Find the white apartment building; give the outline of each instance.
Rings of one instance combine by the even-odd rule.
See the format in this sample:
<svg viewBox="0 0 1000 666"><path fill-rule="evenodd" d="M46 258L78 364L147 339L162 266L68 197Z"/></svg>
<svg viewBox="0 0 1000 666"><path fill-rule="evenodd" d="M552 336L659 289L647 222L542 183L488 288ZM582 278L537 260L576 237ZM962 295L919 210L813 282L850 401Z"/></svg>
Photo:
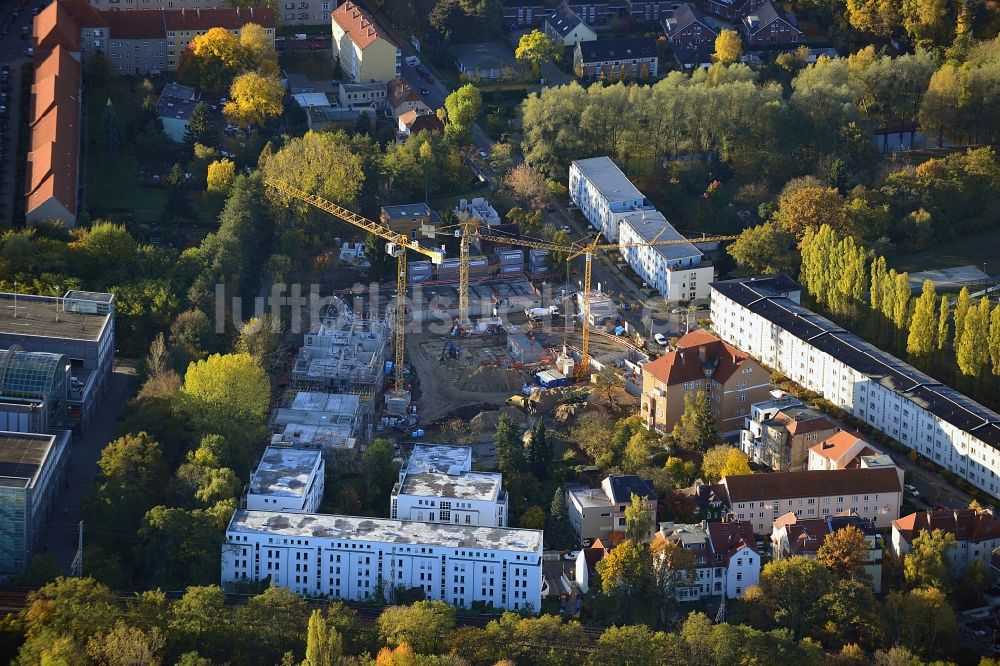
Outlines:
<svg viewBox="0 0 1000 666"><path fill-rule="evenodd" d="M1000 523L989 510L960 509L920 512L913 513L893 521L890 548L900 558L910 552L913 540L923 531L939 529L954 535L957 541L947 554L953 577L959 580L973 561L978 561L986 572L990 571L992 554L1000 545Z"/></svg>
<svg viewBox="0 0 1000 666"><path fill-rule="evenodd" d="M653 241L685 240L659 211L653 210L641 210L618 215L618 240L622 246L620 250L621 255L644 281L670 302L690 301L709 298L710 286L715 277L714 267L704 259L703 253L690 242L652 247L625 247L629 243L641 243Z"/></svg>
<svg viewBox="0 0 1000 666"><path fill-rule="evenodd" d="M399 480L394 486L390 501L390 515L392 519L471 526L502 527L508 524L508 496L502 485L502 473L471 471L472 447L416 444L407 462L400 470Z"/></svg>
<svg viewBox="0 0 1000 666"><path fill-rule="evenodd" d="M323 495L325 479L325 466L321 451L317 449L304 449L269 446L265 450L252 476L246 498L246 509L295 513L314 513L319 510Z"/></svg>
<svg viewBox="0 0 1000 666"><path fill-rule="evenodd" d="M991 495L1000 498L1000 415L922 373L800 305L801 287L785 275L766 278L746 278L712 283L711 316L716 334L804 387L815 392L910 449L950 471Z"/></svg>
<svg viewBox="0 0 1000 666"><path fill-rule="evenodd" d="M644 209L653 210L644 196L609 157L598 157L575 161L570 165L568 185L570 198L596 230L600 231L609 242L618 242L618 221L621 214Z"/></svg>
<svg viewBox="0 0 1000 666"><path fill-rule="evenodd" d="M771 534L774 521L780 516L791 513L800 518L809 519L851 513L873 522L877 529L887 528L898 518L902 497L902 481L894 468L780 472L725 477L720 482L729 512L735 520L745 520L751 523L754 533L761 535Z"/></svg>
<svg viewBox="0 0 1000 666"><path fill-rule="evenodd" d="M237 510L229 523L221 555L222 585L239 580L267 581L305 596L353 600L373 599L380 588L389 600L397 589L422 589L427 598L467 608L476 601L507 610L541 609L543 532L537 530L473 527L361 517Z"/></svg>
<svg viewBox="0 0 1000 666"><path fill-rule="evenodd" d="M695 572L688 584L679 586L676 591L677 601L697 601L704 597L724 595L730 599L742 597L748 587L760 583L761 557L756 548L754 531L748 521L709 523L704 521L700 524L686 524L662 523L654 539L663 539L676 542L695 555Z"/></svg>

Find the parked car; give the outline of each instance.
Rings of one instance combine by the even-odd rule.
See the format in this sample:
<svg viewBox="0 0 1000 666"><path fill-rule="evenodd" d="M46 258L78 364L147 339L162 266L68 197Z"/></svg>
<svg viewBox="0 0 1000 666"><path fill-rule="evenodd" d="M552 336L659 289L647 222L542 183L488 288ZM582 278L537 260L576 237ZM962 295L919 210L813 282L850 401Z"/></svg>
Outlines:
<svg viewBox="0 0 1000 666"><path fill-rule="evenodd" d="M663 347L667 347L669 344L669 340L661 333L656 333L653 337L658 344Z"/></svg>
<svg viewBox="0 0 1000 666"><path fill-rule="evenodd" d="M680 307L676 307L670 310L671 315L672 314L682 314L686 312L686 308Z"/></svg>
<svg viewBox="0 0 1000 666"><path fill-rule="evenodd" d="M572 229L569 225L563 224L558 228L562 231L567 233L571 233Z"/></svg>

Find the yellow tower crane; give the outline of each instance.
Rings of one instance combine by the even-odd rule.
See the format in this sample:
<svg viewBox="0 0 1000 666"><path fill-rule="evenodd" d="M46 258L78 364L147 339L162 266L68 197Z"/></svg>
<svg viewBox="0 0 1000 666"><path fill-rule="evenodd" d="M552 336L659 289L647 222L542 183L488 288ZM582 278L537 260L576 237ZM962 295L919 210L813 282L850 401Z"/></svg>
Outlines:
<svg viewBox="0 0 1000 666"><path fill-rule="evenodd" d="M600 244L600 232L585 244L566 245L542 241L528 240L479 232L478 237L483 240L531 248L542 249L567 254L567 261L571 261L582 254L585 258L585 263L581 317L581 360L576 370L581 374L588 372L590 363L590 309L592 262L594 253L600 251L642 247L657 247L698 242L718 242L735 240L739 236L733 235L705 237L694 240L689 239L655 240L644 242L610 243ZM469 289L467 280L464 284L460 282L460 303L462 300L461 292Z"/></svg>
<svg viewBox="0 0 1000 666"><path fill-rule="evenodd" d="M415 240L405 235L393 231L385 225L368 219L330 201L301 189L279 179L268 178L265 183L280 192L308 203L323 211L352 225L387 241L386 252L397 259L397 293L394 332L394 353L395 353L393 394L398 397L404 393L403 365L405 358L405 334L407 279L406 250L409 249L426 256L435 264L439 264L443 258L443 254L440 250L423 247Z"/></svg>

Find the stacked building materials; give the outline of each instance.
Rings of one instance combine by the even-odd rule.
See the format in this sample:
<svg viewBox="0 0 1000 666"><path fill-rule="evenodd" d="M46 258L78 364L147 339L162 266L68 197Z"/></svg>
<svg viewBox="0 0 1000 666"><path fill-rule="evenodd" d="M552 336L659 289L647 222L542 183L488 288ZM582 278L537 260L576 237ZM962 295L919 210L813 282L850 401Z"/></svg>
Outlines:
<svg viewBox="0 0 1000 666"><path fill-rule="evenodd" d="M502 276L516 275L522 273L524 269L524 250L508 248L498 248L495 253L499 263L499 275Z"/></svg>

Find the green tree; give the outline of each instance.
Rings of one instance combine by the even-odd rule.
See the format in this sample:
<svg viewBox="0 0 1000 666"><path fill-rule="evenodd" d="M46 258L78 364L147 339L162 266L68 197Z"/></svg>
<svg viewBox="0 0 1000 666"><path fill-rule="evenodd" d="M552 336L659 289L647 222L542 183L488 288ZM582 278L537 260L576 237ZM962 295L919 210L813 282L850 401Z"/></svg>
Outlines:
<svg viewBox="0 0 1000 666"><path fill-rule="evenodd" d="M949 333L951 314L950 307L950 303L948 295L942 295L938 312L938 320L936 338L936 349L941 352L946 348L949 342Z"/></svg>
<svg viewBox="0 0 1000 666"><path fill-rule="evenodd" d="M990 359L992 366L992 371L994 375L1000 375L1000 304L991 311L989 323L988 338L988 346Z"/></svg>
<svg viewBox="0 0 1000 666"><path fill-rule="evenodd" d="M171 604L168 622L168 631L174 643L173 648L180 652L195 651L219 662L228 660L234 643L237 639L231 611L226 602L226 595L218 585L188 587L181 598Z"/></svg>
<svg viewBox="0 0 1000 666"><path fill-rule="evenodd" d="M799 259L794 249L796 238L776 222L768 221L763 224L745 229L740 233L739 238L727 247L727 251L740 266L755 274L795 273L798 269Z"/></svg>
<svg viewBox="0 0 1000 666"><path fill-rule="evenodd" d="M847 580L856 580L865 578L864 567L869 555L869 547L864 535L858 528L851 524L826 536L817 553L817 561L828 569L839 578Z"/></svg>
<svg viewBox="0 0 1000 666"><path fill-rule="evenodd" d="M705 481L713 483L727 476L732 476L752 474L747 456L739 450L729 445L724 444L711 447L704 455L702 465L702 474Z"/></svg>
<svg viewBox="0 0 1000 666"><path fill-rule="evenodd" d="M410 645L417 654L438 654L446 647L449 637L455 626L455 608L442 601L418 601L410 606L390 606L382 612L376 623L380 639L388 646L394 648L402 644Z"/></svg>
<svg viewBox="0 0 1000 666"><path fill-rule="evenodd" d="M263 369L268 370L277 362L282 345L283 325L280 318L270 313L266 313L258 317L251 318L242 328L235 345L235 351L251 356Z"/></svg>
<svg viewBox="0 0 1000 666"><path fill-rule="evenodd" d="M964 319L961 337L956 337L956 360L960 371L964 375L974 379L979 377L983 368L989 360L989 333L988 298L984 296L979 307L970 307Z"/></svg>
<svg viewBox="0 0 1000 666"><path fill-rule="evenodd" d="M383 438L377 438L368 445L362 455L362 471L366 489L368 491L370 500L386 496L391 491L396 475L396 471L393 461L394 455L392 443L388 440Z"/></svg>
<svg viewBox="0 0 1000 666"><path fill-rule="evenodd" d="M545 534L551 548L564 549L571 547L576 541L575 533L569 519L564 487L558 487L554 493L547 522Z"/></svg>
<svg viewBox="0 0 1000 666"><path fill-rule="evenodd" d="M645 496L640 496L633 493L630 498L630 504L625 507L624 514L626 525L626 538L638 542L648 541L652 534L656 514L645 503L652 498Z"/></svg>
<svg viewBox="0 0 1000 666"><path fill-rule="evenodd" d="M208 166L206 180L207 191L225 195L230 189L235 178L236 172L235 164L231 159L223 158L224 159L212 161Z"/></svg>
<svg viewBox="0 0 1000 666"><path fill-rule="evenodd" d="M570 429L570 438L593 460L595 465L603 469L608 469L616 464L620 453L616 448L615 433L615 424L603 414L588 411L578 418L576 422Z"/></svg>
<svg viewBox="0 0 1000 666"><path fill-rule="evenodd" d="M899 25L899 3L888 0L847 0L846 6L848 20L851 26L860 31L872 33L881 37L887 37L897 30Z"/></svg>
<svg viewBox="0 0 1000 666"><path fill-rule="evenodd" d="M948 551L956 545L955 534L938 529L921 531L913 540L910 551L903 558L904 579L910 587L928 587L937 589L947 593L951 588L952 582Z"/></svg>
<svg viewBox="0 0 1000 666"><path fill-rule="evenodd" d="M935 588L922 588L904 592L892 591L882 603L882 615L885 632L884 643L900 645L922 656L930 656L936 654L956 636L958 628L955 611L948 602L944 592Z"/></svg>
<svg viewBox="0 0 1000 666"><path fill-rule="evenodd" d="M541 68L545 63L559 60L562 54L562 45L551 39L544 33L536 29L522 35L515 50L515 57L518 61L531 67L532 77L536 79L539 77Z"/></svg>
<svg viewBox="0 0 1000 666"><path fill-rule="evenodd" d="M684 397L684 407L680 422L675 425L672 435L674 440L687 447L702 451L707 450L708 446L716 442L718 438L714 416L709 400L704 391L687 392Z"/></svg>
<svg viewBox="0 0 1000 666"><path fill-rule="evenodd" d="M445 108L447 116L447 123L445 129L446 137L455 144L465 144L471 140L471 129L479 115L482 105L482 98L478 88L471 84L466 84L449 94L445 101Z"/></svg>
<svg viewBox="0 0 1000 666"><path fill-rule="evenodd" d="M959 341L962 337L967 316L972 306L968 288L964 286L960 291L956 301L954 313L954 344L956 348Z"/></svg>
<svg viewBox="0 0 1000 666"><path fill-rule="evenodd" d="M162 663L165 638L160 630L154 627L147 632L130 626L120 619L108 633L98 636L91 637L87 643L87 655L103 666L136 666L141 665L157 666Z"/></svg>
<svg viewBox="0 0 1000 666"><path fill-rule="evenodd" d="M225 104L223 112L227 118L242 126L263 125L269 118L280 116L283 110L284 89L277 76L266 76L252 71L239 75L234 79L230 88L230 101Z"/></svg>
<svg viewBox="0 0 1000 666"><path fill-rule="evenodd" d="M329 626L321 611L317 609L313 611L309 618L308 625L306 649L306 658L302 666L333 666L341 661L342 643L340 636L334 627Z"/></svg>
<svg viewBox="0 0 1000 666"><path fill-rule="evenodd" d="M192 110L185 133L185 141L188 145L201 144L205 146L215 146L218 141L218 129L211 111L205 102L198 102Z"/></svg>
<svg viewBox="0 0 1000 666"><path fill-rule="evenodd" d="M697 559L693 551L685 548L677 541L656 537L650 545L653 578L652 587L659 611L659 619L661 623L667 623L675 604L678 590L696 584L697 579L696 575Z"/></svg>
<svg viewBox="0 0 1000 666"><path fill-rule="evenodd" d="M835 188L804 187L781 197L776 217L777 221L784 229L801 239L807 228L817 228L825 224L838 233L845 231L846 222L843 199Z"/></svg>
<svg viewBox="0 0 1000 666"><path fill-rule="evenodd" d="M630 540L626 540L609 552L597 563L597 569L600 579L602 592L618 601L620 610L626 617L634 610L633 606L652 589L652 566L650 549L643 544Z"/></svg>
<svg viewBox="0 0 1000 666"><path fill-rule="evenodd" d="M362 157L354 152L348 136L342 132L310 132L299 138L292 139L263 163L262 168L265 179L281 181L342 205L351 206L361 193L365 178ZM273 191L271 196L279 202L300 204L289 196ZM384 243L379 242L379 252L384 252Z"/></svg>
<svg viewBox="0 0 1000 666"><path fill-rule="evenodd" d="M773 610L775 620L780 627L788 629L796 639L807 635L823 617L823 610L820 601L831 589L834 583L834 576L818 561L803 557L794 557L767 563L761 572L760 587L764 600Z"/></svg>
<svg viewBox="0 0 1000 666"><path fill-rule="evenodd" d="M934 351L936 344L938 319L936 311L937 300L934 285L930 280L924 280L921 295L916 301L907 339L907 352L912 358L925 359Z"/></svg>
<svg viewBox="0 0 1000 666"><path fill-rule="evenodd" d="M512 420L508 414L501 413L497 423L495 434L496 454L496 461L498 469L506 475L526 469L523 440L523 433L520 427Z"/></svg>
<svg viewBox="0 0 1000 666"><path fill-rule="evenodd" d="M742 54L742 45L739 33L735 30L725 29L720 31L715 40L715 49L712 58L717 62L727 65L737 62Z"/></svg>
<svg viewBox="0 0 1000 666"><path fill-rule="evenodd" d="M542 507L536 505L528 508L520 517L520 527L527 529L545 530L547 521L547 517Z"/></svg>
<svg viewBox="0 0 1000 666"><path fill-rule="evenodd" d="M820 601L826 620L817 633L835 645L860 644L869 646L877 643L883 631L877 603L870 587L870 583L856 580L842 579L836 582L832 588Z"/></svg>
<svg viewBox="0 0 1000 666"><path fill-rule="evenodd" d="M248 471L252 457L252 448L262 435L270 406L271 391L266 372L247 354L238 353L224 355L216 354L190 365L185 373L184 384L178 398L179 409L191 422L199 434L221 434L239 454L232 460L224 462L225 466L232 468L241 476Z"/></svg>
<svg viewBox="0 0 1000 666"><path fill-rule="evenodd" d="M526 454L528 467L537 479L544 480L548 479L554 455L553 448L553 443L548 435L543 419L539 418L534 423L528 443Z"/></svg>

